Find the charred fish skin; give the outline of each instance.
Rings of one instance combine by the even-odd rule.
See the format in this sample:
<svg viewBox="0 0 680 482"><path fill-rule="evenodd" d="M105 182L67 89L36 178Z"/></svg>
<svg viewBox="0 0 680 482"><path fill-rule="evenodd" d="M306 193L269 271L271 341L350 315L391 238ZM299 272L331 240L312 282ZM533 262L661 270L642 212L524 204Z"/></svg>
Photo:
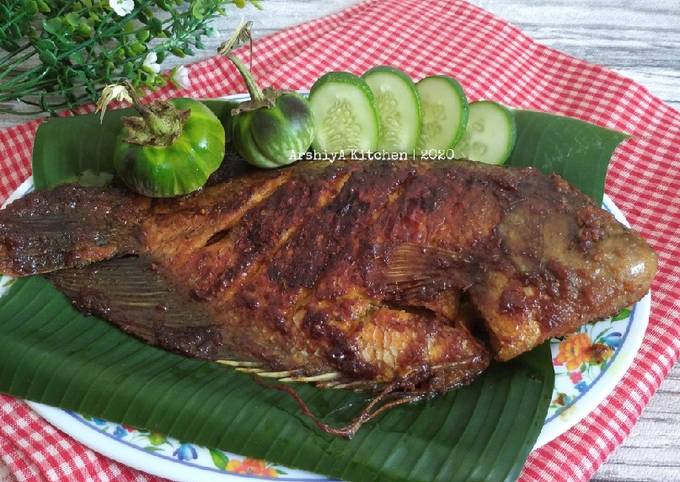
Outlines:
<svg viewBox="0 0 680 482"><path fill-rule="evenodd" d="M249 173L208 188L192 196L147 204L132 195L116 191L69 187L81 197L117 198L122 213L136 212L136 221L127 223L134 241L115 243L115 249L92 252L92 239L66 232L63 241L32 252L36 258L50 248L55 259L78 259L78 263L15 262L31 257L13 247L32 233L16 219L26 215L45 220L64 207L30 210L31 205L63 204L64 198L50 192L31 194L23 205L0 212L0 265L18 275L68 268L132 252L154 268L167 288L155 290L185 300L182 307L198 313L182 333L180 318L154 312L145 328L130 320L106 293L92 294L72 280L66 294L77 300L86 296L99 315L150 343L192 356L250 361L272 371L336 378L333 383L368 385L424 374L410 389L441 392L469 381L486 368L490 358L485 345L470 334L470 324L459 312L461 295L468 299L483 320L495 358L506 360L553 336L567 333L586 322L609 315L645 295L656 268L656 257L641 237L620 224L557 176L547 177L532 169L509 169L466 162L303 162L279 171ZM89 206L65 230L78 226L78 234L101 224L97 217L108 210ZM59 272L53 277L59 287Z"/></svg>
<svg viewBox="0 0 680 482"><path fill-rule="evenodd" d="M214 302L230 314L231 338L226 342L235 347L251 347L250 357L265 358L268 366L278 369L303 366L309 374L339 372L344 378L385 382L397 377L404 377L423 366L448 366L452 361L471 360L475 372L481 371L488 363L484 348L464 330L448 326L445 320L384 306L380 299L369 296L361 275L361 253L365 252L367 226L372 224L392 195L413 174L410 168L396 170L384 164L377 171L358 164L351 166L327 166L313 174L306 170L296 174L279 188L280 192L295 194L297 209L291 211L287 195L272 194L267 200L276 199L275 205L261 204L254 219L244 219L222 241L210 246L211 250L232 250L231 246L239 246L239 257L248 257L251 263L218 287L220 291L212 291ZM256 251L253 240L269 239L267 247L274 251L254 260L249 254ZM280 211L290 212L292 216L273 224L266 221ZM298 196L300 186L313 186L309 195ZM258 324L243 326L241 320L258 319ZM237 259L227 269L245 264ZM410 358L400 355L410 351L416 355ZM448 344L451 348L448 352L440 347ZM457 343L463 338L469 343Z"/></svg>

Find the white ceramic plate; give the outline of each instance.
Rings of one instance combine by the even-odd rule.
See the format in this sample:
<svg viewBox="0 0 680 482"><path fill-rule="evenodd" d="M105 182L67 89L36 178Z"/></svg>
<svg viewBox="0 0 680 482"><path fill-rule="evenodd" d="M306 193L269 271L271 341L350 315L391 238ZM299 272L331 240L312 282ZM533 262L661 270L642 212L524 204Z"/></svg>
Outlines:
<svg viewBox="0 0 680 482"><path fill-rule="evenodd" d="M329 481L325 477L186 443L154 433L144 431L40 404L29 402L32 408L53 425L90 448L126 465L152 474L179 481L227 482L240 480ZM571 428L601 403L613 389L629 367L642 342L649 318L651 296L647 294L643 299L616 317L582 327L579 332L562 340L554 339L551 344L555 374L555 386L550 408L535 447L540 447ZM602 206L621 222L628 225L623 215L606 195ZM33 190L32 179L28 178L8 200L6 204ZM0 297L5 293L8 279L0 277ZM240 95L229 97L239 101L247 96Z"/></svg>

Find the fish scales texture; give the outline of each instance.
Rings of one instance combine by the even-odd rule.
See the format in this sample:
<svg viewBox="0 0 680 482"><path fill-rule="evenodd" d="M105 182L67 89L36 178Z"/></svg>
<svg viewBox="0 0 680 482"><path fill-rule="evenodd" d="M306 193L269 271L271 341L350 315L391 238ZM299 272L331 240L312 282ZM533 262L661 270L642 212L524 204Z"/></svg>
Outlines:
<svg viewBox="0 0 680 482"><path fill-rule="evenodd" d="M341 162L301 162L285 169L247 173L180 199L149 200L114 188L60 187L50 192L32 193L0 212L0 271L17 275L44 273L83 311L96 314L152 344L195 357L259 362L268 370L311 376L336 372L339 381L371 386L422 374L408 390L441 392L468 382L484 370L493 356L504 361L532 348L550 337L568 334L584 323L611 315L646 294L656 269L656 257L643 239L556 175L546 176L533 169L510 169L468 162L387 162L365 160ZM472 334L485 331L488 344Z"/></svg>

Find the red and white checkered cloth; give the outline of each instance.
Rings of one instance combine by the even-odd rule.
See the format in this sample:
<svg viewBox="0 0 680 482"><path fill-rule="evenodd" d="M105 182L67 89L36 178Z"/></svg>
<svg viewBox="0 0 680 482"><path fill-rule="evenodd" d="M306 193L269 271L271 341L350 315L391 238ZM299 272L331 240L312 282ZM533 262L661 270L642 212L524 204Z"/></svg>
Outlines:
<svg viewBox="0 0 680 482"><path fill-rule="evenodd" d="M654 299L648 331L633 365L611 395L599 407L567 433L531 454L522 474L521 481L588 481L607 456L621 443L680 354L680 114L633 81L595 65L591 65L534 42L515 27L464 1L372 0L326 18L289 29L255 42L253 67L256 77L285 89L308 89L321 74L331 70L346 70L360 74L375 65L388 64L401 68L416 79L439 72L457 77L471 99L490 98L512 106L562 114L633 134L631 139L617 149L609 169L606 191L659 254L660 267L653 286ZM23 402L0 395L0 460L6 464L17 481L113 480L122 482L161 480L127 468L89 450L39 419ZM5 199L30 173L32 142L38 121L0 131L0 200ZM190 67L191 89L187 91L165 89L155 95L164 97L180 95L206 98L246 91L230 62L213 57Z"/></svg>

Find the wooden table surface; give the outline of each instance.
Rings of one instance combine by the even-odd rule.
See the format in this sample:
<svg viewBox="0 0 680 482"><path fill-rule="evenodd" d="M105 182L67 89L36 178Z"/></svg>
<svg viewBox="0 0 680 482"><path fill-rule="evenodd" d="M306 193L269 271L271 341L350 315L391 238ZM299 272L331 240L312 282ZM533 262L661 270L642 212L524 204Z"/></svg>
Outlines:
<svg viewBox="0 0 680 482"><path fill-rule="evenodd" d="M536 40L590 62L601 64L636 80L680 111L680 0L471 0L476 4L520 27ZM593 480L600 482L629 481L669 482L680 481L680 365L675 367L654 397L631 434L602 467ZM251 7L242 11L246 18L255 21L254 32L258 37L292 25L333 13L359 2L355 0L261 0L265 10L257 11ZM215 27L227 37L239 19L236 15L216 21ZM221 39L210 39L206 50L197 52L194 57L181 60L185 63L213 54ZM26 117L1 115L0 128L25 121ZM168 67L174 64L170 60L163 67ZM0 481L4 475L0 466Z"/></svg>

